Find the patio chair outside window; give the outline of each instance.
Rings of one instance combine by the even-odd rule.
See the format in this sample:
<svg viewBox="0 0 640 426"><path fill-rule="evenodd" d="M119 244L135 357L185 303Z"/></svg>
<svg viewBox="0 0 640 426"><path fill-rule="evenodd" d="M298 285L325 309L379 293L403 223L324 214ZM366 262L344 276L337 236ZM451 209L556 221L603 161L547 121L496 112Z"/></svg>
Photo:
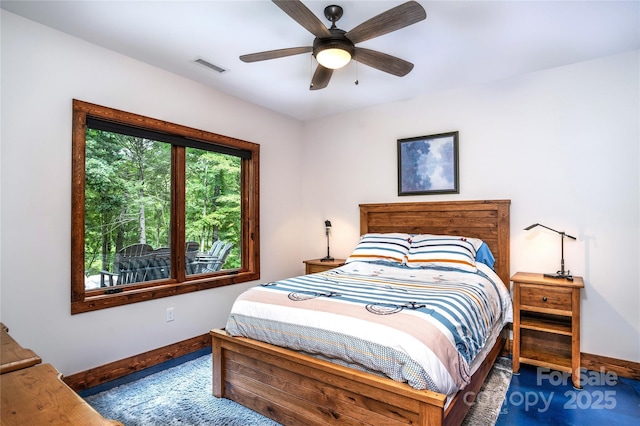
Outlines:
<svg viewBox="0 0 640 426"><path fill-rule="evenodd" d="M210 250L205 255L200 255L198 259L199 266L198 273L204 273L213 272L221 270L233 246L233 243L228 243L217 239L213 244Z"/></svg>
<svg viewBox="0 0 640 426"><path fill-rule="evenodd" d="M140 282L171 278L171 251L170 247L162 247L154 250L149 244L133 244L121 250L114 256L113 272L105 271L101 271L101 275L100 286L103 287L136 283ZM187 242L186 251L186 259L187 271L196 271L199 265L197 256L199 245L197 242Z"/></svg>

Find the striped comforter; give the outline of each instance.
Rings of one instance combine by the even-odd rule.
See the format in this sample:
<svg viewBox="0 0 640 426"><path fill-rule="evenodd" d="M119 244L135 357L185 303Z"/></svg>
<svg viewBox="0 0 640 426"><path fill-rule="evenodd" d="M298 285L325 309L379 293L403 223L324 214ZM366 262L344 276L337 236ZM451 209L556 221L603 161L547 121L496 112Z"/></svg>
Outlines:
<svg viewBox="0 0 640 426"><path fill-rule="evenodd" d="M417 389L428 389L449 395L463 388L470 380L472 362L481 350L493 329L512 321L511 297L505 286L491 269L479 264L477 273L437 269L409 269L359 262L354 262L329 271L262 284L243 293L234 303L225 330L232 335L248 337L405 382Z"/></svg>

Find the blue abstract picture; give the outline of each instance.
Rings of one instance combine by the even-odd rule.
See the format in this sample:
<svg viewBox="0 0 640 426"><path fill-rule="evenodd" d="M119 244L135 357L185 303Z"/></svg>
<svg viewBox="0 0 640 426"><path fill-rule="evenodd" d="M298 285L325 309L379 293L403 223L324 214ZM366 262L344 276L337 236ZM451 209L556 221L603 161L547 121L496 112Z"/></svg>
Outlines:
<svg viewBox="0 0 640 426"><path fill-rule="evenodd" d="M458 132L407 139L398 140L398 170L399 174L398 191L399 195L409 195L435 193L458 193Z"/></svg>

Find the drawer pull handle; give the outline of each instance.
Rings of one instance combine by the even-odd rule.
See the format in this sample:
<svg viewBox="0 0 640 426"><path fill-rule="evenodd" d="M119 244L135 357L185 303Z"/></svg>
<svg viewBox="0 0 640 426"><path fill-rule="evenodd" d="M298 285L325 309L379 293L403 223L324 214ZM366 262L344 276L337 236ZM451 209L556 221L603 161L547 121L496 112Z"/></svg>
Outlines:
<svg viewBox="0 0 640 426"><path fill-rule="evenodd" d="M543 296L542 299L543 302L546 302L547 301L547 297L545 296Z"/></svg>

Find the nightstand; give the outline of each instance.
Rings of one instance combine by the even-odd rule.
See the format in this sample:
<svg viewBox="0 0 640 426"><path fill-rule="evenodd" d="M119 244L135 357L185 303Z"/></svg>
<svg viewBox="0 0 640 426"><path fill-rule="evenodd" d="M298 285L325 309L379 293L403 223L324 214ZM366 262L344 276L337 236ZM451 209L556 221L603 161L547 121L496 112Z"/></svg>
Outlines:
<svg viewBox="0 0 640 426"><path fill-rule="evenodd" d="M321 261L321 259L313 259L309 260L305 260L304 262L306 270L304 274L309 274L321 272L341 266L345 264L346 259L335 259L332 261Z"/></svg>
<svg viewBox="0 0 640 426"><path fill-rule="evenodd" d="M519 373L520 363L524 363L571 373L574 388L580 388L580 290L585 286L582 277L573 276L573 281L556 278L547 278L542 274L518 272L510 279L513 283L514 316L513 327L513 373Z"/></svg>

